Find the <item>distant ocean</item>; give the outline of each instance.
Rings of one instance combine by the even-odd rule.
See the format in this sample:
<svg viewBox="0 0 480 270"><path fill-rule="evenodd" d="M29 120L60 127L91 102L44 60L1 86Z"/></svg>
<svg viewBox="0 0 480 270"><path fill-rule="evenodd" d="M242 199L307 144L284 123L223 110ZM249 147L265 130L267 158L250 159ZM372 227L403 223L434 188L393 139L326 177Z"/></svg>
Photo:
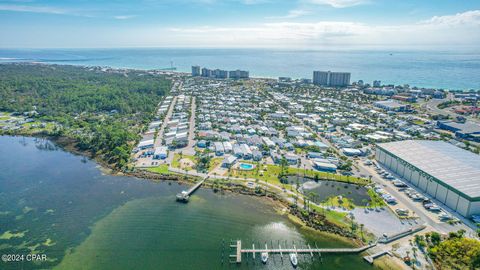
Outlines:
<svg viewBox="0 0 480 270"><path fill-rule="evenodd" d="M252 77L269 77L276 78L280 76L296 78L312 78L312 70L326 70L351 72L353 81L362 80L371 84L373 80L380 80L386 84L408 84L412 86L442 88L456 90L480 89L480 51L459 52L447 51L400 51L358 50L348 51L302 50L255 49L206 49L141 48L137 49L32 49L10 50L0 49L0 63L26 61L31 61L47 63L93 66L108 66L118 68L154 69L168 68L172 65L182 72L191 72L191 65L199 65L203 67L225 69L229 70L236 69L249 70Z"/></svg>

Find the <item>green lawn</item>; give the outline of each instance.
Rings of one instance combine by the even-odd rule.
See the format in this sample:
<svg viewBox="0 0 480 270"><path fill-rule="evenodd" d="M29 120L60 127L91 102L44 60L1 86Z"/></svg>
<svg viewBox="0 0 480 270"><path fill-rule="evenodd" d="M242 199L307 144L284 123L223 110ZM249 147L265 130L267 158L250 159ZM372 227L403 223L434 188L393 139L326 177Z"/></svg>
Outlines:
<svg viewBox="0 0 480 270"><path fill-rule="evenodd" d="M331 197L327 200L323 202L322 203L322 204L327 206L344 207L351 210L352 208L353 210L356 206L351 200L345 197L342 197L342 200L340 200L339 196L335 196L337 197Z"/></svg>
<svg viewBox="0 0 480 270"><path fill-rule="evenodd" d="M163 174L170 174L170 172L168 170L168 164L162 164L162 165L155 167L151 167L146 169L146 170L154 173Z"/></svg>
<svg viewBox="0 0 480 270"><path fill-rule="evenodd" d="M230 175L233 177L245 178L243 177L258 179L262 181L267 181L271 183L275 183L280 184L278 177L281 170L280 166L276 165L272 165L264 164L258 168L248 171L232 169ZM328 180L351 183L362 185L367 185L370 181L366 179L325 172L321 172L313 170L307 170L300 168L288 167L287 173L290 175L294 175L298 174L301 176L306 175L307 177L314 178L316 174L320 180ZM257 166L259 165L255 162L247 161L242 161L242 163L246 163L253 164Z"/></svg>
<svg viewBox="0 0 480 270"><path fill-rule="evenodd" d="M249 161L242 161L242 163L246 163L253 164L256 166L253 170L248 170L250 171L244 170L232 169L230 173L230 177L245 178L253 178L257 179L261 181L267 181L267 182L280 184L278 179L278 175L280 172L280 167L275 165L262 165L261 164L259 168L257 163Z"/></svg>
<svg viewBox="0 0 480 270"><path fill-rule="evenodd" d="M421 120L416 120L412 122L417 125L423 125L426 123Z"/></svg>
<svg viewBox="0 0 480 270"><path fill-rule="evenodd" d="M210 172L214 169L220 164L222 163L223 159L222 157L218 157L210 159L209 165L208 172Z"/></svg>
<svg viewBox="0 0 480 270"><path fill-rule="evenodd" d="M368 194L369 194L371 198L370 207L381 207L386 205L383 199L372 189L368 189Z"/></svg>
<svg viewBox="0 0 480 270"><path fill-rule="evenodd" d="M301 175L305 174L307 177L314 178L316 174L317 175L319 179L325 180L329 180L343 182L352 183L356 184L363 185L369 184L370 181L367 179L360 178L352 176L344 176L344 175L325 172L322 172L314 170L306 170L299 168L288 167L288 174L297 174L297 173Z"/></svg>
<svg viewBox="0 0 480 270"><path fill-rule="evenodd" d="M195 156L189 155L184 155L186 154L180 155L179 153L175 153L171 164L173 168L184 169L190 170L192 169L191 167L185 168L181 168L179 160L180 161L183 157L183 159L187 159L191 160L194 164L196 164L196 160Z"/></svg>
<svg viewBox="0 0 480 270"><path fill-rule="evenodd" d="M53 131L54 127L54 124L50 122L46 122L44 127L43 128L40 126L42 122L38 121L33 121L35 122L31 122L23 124L24 127L29 129L29 131L33 133L43 131ZM36 125L36 127L33 127L33 125Z"/></svg>
<svg viewBox="0 0 480 270"><path fill-rule="evenodd" d="M317 213L320 213L325 215L328 221L329 221L339 226L344 227L348 226L347 213L343 212L339 212L331 210L321 208L314 205L310 204L310 208L314 209Z"/></svg>

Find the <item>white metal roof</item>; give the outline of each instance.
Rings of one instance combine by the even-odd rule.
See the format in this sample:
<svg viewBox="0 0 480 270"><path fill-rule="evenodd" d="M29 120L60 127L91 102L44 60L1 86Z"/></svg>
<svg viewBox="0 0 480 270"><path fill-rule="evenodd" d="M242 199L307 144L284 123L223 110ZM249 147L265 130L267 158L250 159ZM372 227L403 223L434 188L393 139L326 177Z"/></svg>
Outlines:
<svg viewBox="0 0 480 270"><path fill-rule="evenodd" d="M379 147L393 154L428 174L436 178L440 181L461 192L473 198L480 197L480 156L466 150L457 147L449 143L441 141L415 140L402 141L378 144Z"/></svg>

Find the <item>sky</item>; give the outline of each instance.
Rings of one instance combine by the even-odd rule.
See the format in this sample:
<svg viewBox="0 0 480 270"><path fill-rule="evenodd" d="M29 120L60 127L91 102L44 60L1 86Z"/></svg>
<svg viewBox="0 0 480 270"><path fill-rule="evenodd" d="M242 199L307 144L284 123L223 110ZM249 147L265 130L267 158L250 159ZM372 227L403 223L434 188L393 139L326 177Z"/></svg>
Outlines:
<svg viewBox="0 0 480 270"><path fill-rule="evenodd" d="M424 49L447 48L451 49L477 47L480 41L480 0L253 0L55 0L0 0L0 48L97 48L144 47L209 47L262 48L323 49L360 48L419 48Z"/></svg>

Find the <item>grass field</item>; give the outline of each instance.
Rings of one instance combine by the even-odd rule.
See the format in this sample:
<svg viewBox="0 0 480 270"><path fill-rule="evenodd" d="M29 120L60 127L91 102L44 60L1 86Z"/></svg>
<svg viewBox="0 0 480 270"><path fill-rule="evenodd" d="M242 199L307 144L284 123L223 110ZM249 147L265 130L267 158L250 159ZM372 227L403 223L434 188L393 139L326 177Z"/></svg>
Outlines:
<svg viewBox="0 0 480 270"><path fill-rule="evenodd" d="M189 155L184 155L186 154L181 155L177 153L175 153L171 164L173 168L183 169L187 170L191 170L194 168L190 167L186 167L182 168L180 161L182 159L188 159L194 163L195 164L196 164L196 160L195 156Z"/></svg>
<svg viewBox="0 0 480 270"><path fill-rule="evenodd" d="M356 206L351 200L345 197L342 197L341 201L338 195L334 197L331 197L327 200L323 202L322 203L322 204L327 206L344 207L351 210L352 208L353 210Z"/></svg>
<svg viewBox="0 0 480 270"><path fill-rule="evenodd" d="M278 177L281 171L281 167L277 165L273 165L265 164L259 166L258 164L250 161L242 161L242 163L246 163L253 164L257 166L255 169L248 171L232 169L230 173L232 177L247 178L254 178L263 181L280 184ZM287 174L294 175L298 174L302 177L304 175L308 177L313 178L317 175L318 179L322 179L343 182L352 183L356 184L363 185L369 184L369 180L350 176L347 176L325 172L321 172L312 170L307 170L300 168L288 167Z"/></svg>
<svg viewBox="0 0 480 270"><path fill-rule="evenodd" d="M23 124L24 127L29 129L29 132L36 133L36 132L47 131L53 131L55 125L53 123L49 122L45 123L45 127L41 127L42 122L38 121L33 121L35 122L31 122Z"/></svg>
<svg viewBox="0 0 480 270"><path fill-rule="evenodd" d="M215 157L217 158L212 158L209 163L208 173L209 172L210 172L215 168L221 163L222 163L223 159L222 157Z"/></svg>
<svg viewBox="0 0 480 270"><path fill-rule="evenodd" d="M170 174L170 172L168 170L168 164L162 164L162 165L155 167L151 167L146 169L146 170L154 173L163 174Z"/></svg>

